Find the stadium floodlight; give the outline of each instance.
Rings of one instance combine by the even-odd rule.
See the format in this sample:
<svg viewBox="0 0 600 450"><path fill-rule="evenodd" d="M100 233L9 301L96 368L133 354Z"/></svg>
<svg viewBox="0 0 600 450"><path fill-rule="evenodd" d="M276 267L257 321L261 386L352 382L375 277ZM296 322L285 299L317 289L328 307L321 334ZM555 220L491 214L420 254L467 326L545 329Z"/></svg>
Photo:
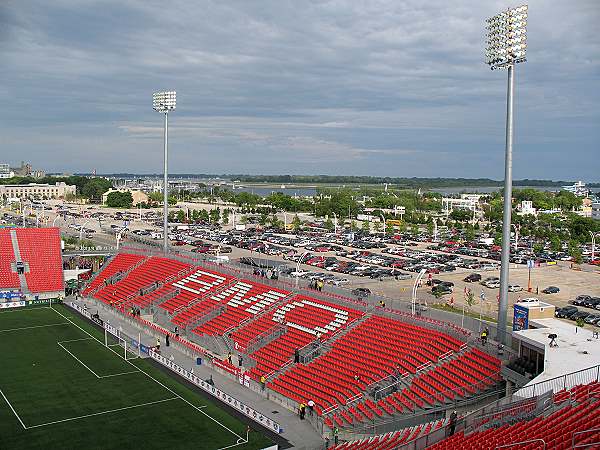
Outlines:
<svg viewBox="0 0 600 450"><path fill-rule="evenodd" d="M164 114L164 167L163 190L163 217L163 244L164 252L168 253L168 113L175 110L176 106L176 91L163 91L153 93L153 109L156 111Z"/></svg>
<svg viewBox="0 0 600 450"><path fill-rule="evenodd" d="M487 38L487 46L485 52L486 62L492 70L508 68L507 108L506 131L505 166L502 245L501 260L500 289L498 311L498 341L502 344L506 344L506 332L508 297L508 289L511 221L512 197L512 161L513 125L514 68L516 64L526 61L527 42L526 44L527 32L528 5L524 5L514 8L510 8L486 20Z"/></svg>

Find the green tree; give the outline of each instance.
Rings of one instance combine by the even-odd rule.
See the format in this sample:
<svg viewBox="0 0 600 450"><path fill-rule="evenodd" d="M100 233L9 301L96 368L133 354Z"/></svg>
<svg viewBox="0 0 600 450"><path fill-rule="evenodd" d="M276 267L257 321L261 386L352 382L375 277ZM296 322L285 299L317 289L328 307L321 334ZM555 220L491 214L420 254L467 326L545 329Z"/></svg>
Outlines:
<svg viewBox="0 0 600 450"><path fill-rule="evenodd" d="M454 220L457 221L461 222L465 222L471 219L472 217L472 212L471 212L467 210L459 209L455 209L450 213L449 217Z"/></svg>
<svg viewBox="0 0 600 450"><path fill-rule="evenodd" d="M178 210L176 215L177 217L177 222L182 223L184 223L186 219L186 215L184 211L180 209L181 210Z"/></svg>
<svg viewBox="0 0 600 450"><path fill-rule="evenodd" d="M332 231L334 230L335 226L331 218L329 218L325 221L324 226L327 230Z"/></svg>
<svg viewBox="0 0 600 450"><path fill-rule="evenodd" d="M217 224L219 223L220 217L220 208L216 208L211 210L210 210L209 214L210 220L210 222Z"/></svg>
<svg viewBox="0 0 600 450"><path fill-rule="evenodd" d="M471 226L467 226L466 230L465 231L465 239L468 241L474 241L476 236L476 234L474 228Z"/></svg>
<svg viewBox="0 0 600 450"><path fill-rule="evenodd" d="M86 181L81 185L80 192L82 195L88 198L92 201L99 202L101 199L103 194L109 190L112 186L112 182L103 178L97 177L99 178L93 178L85 179Z"/></svg>
<svg viewBox="0 0 600 450"><path fill-rule="evenodd" d="M204 223L208 223L210 219L208 211L204 209L203 209L199 211L198 216L199 220Z"/></svg>
<svg viewBox="0 0 600 450"><path fill-rule="evenodd" d="M500 232L496 232L494 235L494 245L502 245L502 235Z"/></svg>
<svg viewBox="0 0 600 450"><path fill-rule="evenodd" d="M300 228L302 224L302 222L297 214L295 214L293 219L292 222L292 228L294 231L298 231Z"/></svg>
<svg viewBox="0 0 600 450"><path fill-rule="evenodd" d="M394 228L393 224L389 221L387 222L386 223L386 233L389 235L393 235L394 233Z"/></svg>
<svg viewBox="0 0 600 450"><path fill-rule="evenodd" d="M414 224L411 227L411 232L413 235L417 235L419 233L419 229L418 225Z"/></svg>
<svg viewBox="0 0 600 450"><path fill-rule="evenodd" d="M370 224L368 220L364 220L363 219L361 228L363 232L369 233L370 231Z"/></svg>
<svg viewBox="0 0 600 450"><path fill-rule="evenodd" d="M228 209L224 209L221 215L221 220L223 225L228 225L229 223L229 219L230 209L226 208Z"/></svg>
<svg viewBox="0 0 600 450"><path fill-rule="evenodd" d="M267 223L268 219L268 215L263 213L263 214L260 215L259 222L260 225L265 226Z"/></svg>
<svg viewBox="0 0 600 450"><path fill-rule="evenodd" d="M133 202L133 198L131 192L123 192L115 191L108 194L107 199L107 206L115 208L131 208Z"/></svg>

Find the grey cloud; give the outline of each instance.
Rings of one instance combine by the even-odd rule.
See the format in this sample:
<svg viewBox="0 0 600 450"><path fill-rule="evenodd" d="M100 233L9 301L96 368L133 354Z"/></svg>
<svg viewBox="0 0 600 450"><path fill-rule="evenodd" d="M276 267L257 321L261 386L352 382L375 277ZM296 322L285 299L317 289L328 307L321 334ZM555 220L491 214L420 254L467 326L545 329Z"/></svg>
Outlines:
<svg viewBox="0 0 600 450"><path fill-rule="evenodd" d="M172 171L287 172L307 171L415 176L488 176L501 179L505 104L505 73L489 71L483 64L483 20L506 6L505 2L391 0L357 1L174 1L114 0L31 0L0 5L0 56L3 66L0 93L12 99L12 108L0 111L2 158L13 162L24 158L50 170L89 170L90 164L106 172L121 170L152 172L160 170L159 153L162 121L149 107L153 89L177 88L179 105L171 120ZM529 61L517 69L515 176L598 179L590 160L598 167L600 47L596 31L600 9L597 1L531 0L530 5Z"/></svg>

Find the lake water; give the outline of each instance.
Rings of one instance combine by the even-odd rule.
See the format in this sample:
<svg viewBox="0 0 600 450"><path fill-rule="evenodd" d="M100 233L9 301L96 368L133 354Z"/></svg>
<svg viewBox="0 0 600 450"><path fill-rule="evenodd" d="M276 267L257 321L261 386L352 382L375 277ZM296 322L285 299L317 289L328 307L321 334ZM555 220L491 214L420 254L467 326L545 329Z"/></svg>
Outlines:
<svg viewBox="0 0 600 450"><path fill-rule="evenodd" d="M312 196L316 195L316 187L287 187L283 188L275 186L266 187L252 186L245 186L235 190L249 192L263 196L267 196L274 192L280 192L292 196ZM449 187L429 189L429 191L450 195L464 193L476 193L487 194L501 190L503 188L496 186L459 186L457 187ZM544 191L557 192L561 188L554 186L513 186L513 189L521 189L530 188ZM600 192L600 188L592 188L591 191L596 193Z"/></svg>

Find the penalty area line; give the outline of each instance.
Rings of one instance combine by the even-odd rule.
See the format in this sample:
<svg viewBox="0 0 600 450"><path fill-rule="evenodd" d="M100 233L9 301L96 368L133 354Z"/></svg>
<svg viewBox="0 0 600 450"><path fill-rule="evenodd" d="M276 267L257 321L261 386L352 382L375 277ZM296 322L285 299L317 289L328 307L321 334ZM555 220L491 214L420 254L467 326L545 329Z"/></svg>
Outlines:
<svg viewBox="0 0 600 450"><path fill-rule="evenodd" d="M70 325L70 323L68 322L61 322L63 323L59 323L42 325L23 327L16 328L10 329L6 329L0 330L0 333L18 331L33 329L37 329L41 328L57 326L66 325Z"/></svg>
<svg viewBox="0 0 600 450"><path fill-rule="evenodd" d="M0 393L20 423L24 429L27 429L27 426L25 425L20 417L15 410L12 405L7 398L1 389L0 388Z"/></svg>
<svg viewBox="0 0 600 450"><path fill-rule="evenodd" d="M35 425L24 428L30 429L42 427L65 422L78 420L90 417L98 416L126 410L152 405L178 399L178 397L171 397L165 399L149 402L139 404L100 412L59 420Z"/></svg>

